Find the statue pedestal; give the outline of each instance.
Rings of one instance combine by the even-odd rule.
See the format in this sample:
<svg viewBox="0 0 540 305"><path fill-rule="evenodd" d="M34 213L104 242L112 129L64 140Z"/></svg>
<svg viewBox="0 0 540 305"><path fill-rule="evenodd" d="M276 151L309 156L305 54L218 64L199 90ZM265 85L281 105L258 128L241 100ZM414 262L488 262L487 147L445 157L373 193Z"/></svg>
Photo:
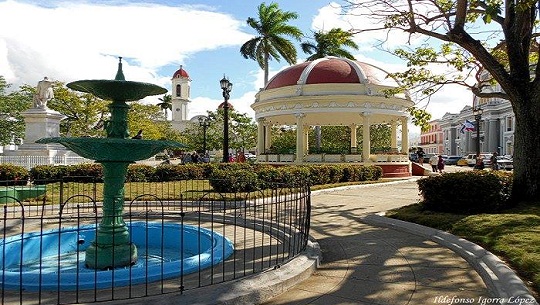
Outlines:
<svg viewBox="0 0 540 305"><path fill-rule="evenodd" d="M58 144L40 144L35 142L42 138L55 137L59 137L60 121L65 117L58 112L48 109L36 108L32 108L20 114L24 117L26 126L25 133L25 138L23 144L19 146L17 150L9 151L5 151L5 156L33 156L50 157L61 156L71 153L66 148ZM77 156L73 152L72 155Z"/></svg>

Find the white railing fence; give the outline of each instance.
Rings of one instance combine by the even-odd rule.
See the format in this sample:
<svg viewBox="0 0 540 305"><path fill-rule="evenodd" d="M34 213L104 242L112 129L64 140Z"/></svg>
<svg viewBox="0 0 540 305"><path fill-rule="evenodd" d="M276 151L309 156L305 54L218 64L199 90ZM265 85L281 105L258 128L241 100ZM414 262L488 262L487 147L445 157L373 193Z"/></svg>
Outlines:
<svg viewBox="0 0 540 305"><path fill-rule="evenodd" d="M95 161L78 156L54 156L50 157L44 156L0 156L0 164L11 164L21 166L30 169L38 165L68 165L84 163L92 163Z"/></svg>

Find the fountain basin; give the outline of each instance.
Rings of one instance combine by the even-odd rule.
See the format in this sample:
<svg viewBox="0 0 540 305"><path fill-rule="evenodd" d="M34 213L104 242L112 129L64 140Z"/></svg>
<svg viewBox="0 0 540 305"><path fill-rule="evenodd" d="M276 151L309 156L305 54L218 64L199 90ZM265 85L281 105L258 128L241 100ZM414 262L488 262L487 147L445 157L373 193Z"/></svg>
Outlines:
<svg viewBox="0 0 540 305"><path fill-rule="evenodd" d="M102 99L116 101L134 101L142 99L148 96L168 93L166 89L156 85L148 83L120 80L80 80L67 84L68 88L78 91L90 93Z"/></svg>
<svg viewBox="0 0 540 305"><path fill-rule="evenodd" d="M86 248L95 237L97 226L92 225L70 228L12 236L0 241L0 250L4 255L0 260L0 264L3 268L0 273L5 289L16 290L22 289L29 291L45 290L62 291L82 289L100 289L133 285L178 277L219 264L233 253L234 249L232 242L222 235L204 228L180 224L133 222L127 224L133 243L137 245L140 256L136 265L108 270L89 269L84 266Z"/></svg>
<svg viewBox="0 0 540 305"><path fill-rule="evenodd" d="M137 140L132 139L114 138L77 138L55 137L43 138L36 141L36 143L58 143L66 147L72 151L85 158L96 160L98 162L130 162L146 159L162 151L167 148L185 148L186 146L180 143L172 141L145 140L141 139Z"/></svg>

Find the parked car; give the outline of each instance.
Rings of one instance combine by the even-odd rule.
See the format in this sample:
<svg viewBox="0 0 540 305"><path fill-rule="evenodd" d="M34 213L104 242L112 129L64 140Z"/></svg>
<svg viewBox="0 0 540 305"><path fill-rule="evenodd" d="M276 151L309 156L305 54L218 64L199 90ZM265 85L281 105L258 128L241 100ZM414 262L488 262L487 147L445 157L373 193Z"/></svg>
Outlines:
<svg viewBox="0 0 540 305"><path fill-rule="evenodd" d="M497 156L497 161L498 169L503 170L512 170L513 168L513 160L511 157L507 156Z"/></svg>
<svg viewBox="0 0 540 305"><path fill-rule="evenodd" d="M257 158L258 157L254 154L250 153L245 153L245 156L246 160L250 160L255 161Z"/></svg>
<svg viewBox="0 0 540 305"><path fill-rule="evenodd" d="M462 159L462 156L453 155L451 156L443 156L443 159L445 163L445 165L457 165L458 160Z"/></svg>
<svg viewBox="0 0 540 305"><path fill-rule="evenodd" d="M466 157L463 157L457 161L456 165L459 166L468 166L468 161Z"/></svg>
<svg viewBox="0 0 540 305"><path fill-rule="evenodd" d="M490 159L492 155L491 153L481 153L480 156L483 160L484 164L486 167L492 164ZM467 157L466 156L468 166L473 167L476 163L476 154L468 154Z"/></svg>

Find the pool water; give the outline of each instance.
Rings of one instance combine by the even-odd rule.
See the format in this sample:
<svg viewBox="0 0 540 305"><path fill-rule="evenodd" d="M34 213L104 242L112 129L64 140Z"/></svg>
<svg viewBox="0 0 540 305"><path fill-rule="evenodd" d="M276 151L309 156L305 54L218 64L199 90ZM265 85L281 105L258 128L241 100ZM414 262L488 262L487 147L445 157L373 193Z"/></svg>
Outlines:
<svg viewBox="0 0 540 305"><path fill-rule="evenodd" d="M31 233L9 237L0 241L0 251L6 255L0 259L0 266L4 266L0 273L0 280L4 277L4 289L13 289L38 290L41 285L41 290L67 290L105 288L125 286L177 277L198 271L220 263L232 254L234 250L232 242L222 235L207 229L187 225L134 222L128 225L133 243L137 246L138 260L136 264L130 267L123 267L110 270L98 270L86 268L84 264L86 249L95 238L96 226L89 226L48 231L41 234Z"/></svg>

